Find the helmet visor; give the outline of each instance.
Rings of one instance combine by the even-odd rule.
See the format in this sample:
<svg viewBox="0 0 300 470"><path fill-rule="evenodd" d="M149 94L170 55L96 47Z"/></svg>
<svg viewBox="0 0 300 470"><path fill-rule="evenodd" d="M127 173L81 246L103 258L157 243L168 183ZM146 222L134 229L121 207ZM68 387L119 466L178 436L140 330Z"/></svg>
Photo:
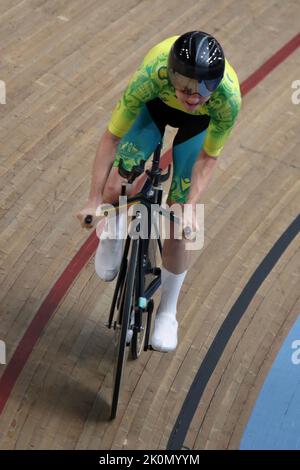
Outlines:
<svg viewBox="0 0 300 470"><path fill-rule="evenodd" d="M198 94L202 96L202 97L206 97L210 96L220 83L223 78L219 78L210 80L205 80L199 81L195 79L187 77L176 72L170 68L169 73L170 80L175 89L179 90L190 95L194 94Z"/></svg>

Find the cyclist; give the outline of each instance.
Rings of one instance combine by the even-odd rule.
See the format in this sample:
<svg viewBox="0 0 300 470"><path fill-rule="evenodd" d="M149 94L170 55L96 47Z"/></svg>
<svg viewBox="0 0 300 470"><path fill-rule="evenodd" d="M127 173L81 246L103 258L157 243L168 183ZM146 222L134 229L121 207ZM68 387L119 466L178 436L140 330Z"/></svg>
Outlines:
<svg viewBox="0 0 300 470"><path fill-rule="evenodd" d="M86 205L77 215L83 227L85 215L93 213L101 203L117 202L123 180L117 169L121 157L126 170L130 170L142 160L147 160L163 137L166 124L179 129L173 142L173 176L167 203L192 204L193 212L200 201L211 179L221 151L235 123L241 104L240 90L237 75L225 57L222 47L214 37L202 31L192 31L179 36L168 38L151 49L131 79L124 93L114 110L107 129L102 136L96 155L93 167L90 193ZM153 348L164 352L175 350L177 343L178 323L176 319L177 303L179 295L190 261L185 245L186 241L171 237L164 242L163 255L161 300L157 312L151 342ZM96 273L105 281L111 281L118 272L122 256L123 240L117 237L103 239L98 247L95 258ZM117 230L122 233L125 223L124 216L120 214L117 218ZM191 220L186 220L185 224L197 229L195 217Z"/></svg>

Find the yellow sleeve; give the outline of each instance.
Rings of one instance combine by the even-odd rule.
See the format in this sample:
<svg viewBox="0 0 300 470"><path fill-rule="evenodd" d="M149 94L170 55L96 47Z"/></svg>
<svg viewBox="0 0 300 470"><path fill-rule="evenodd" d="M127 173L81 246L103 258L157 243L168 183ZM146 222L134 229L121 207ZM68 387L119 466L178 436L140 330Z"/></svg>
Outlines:
<svg viewBox="0 0 300 470"><path fill-rule="evenodd" d="M121 138L126 133L141 110L143 104L157 97L166 90L169 92L170 86L168 82L167 65L167 61L170 48L178 36L172 36L153 47L145 56L142 63L135 73L132 77L122 97L118 102L112 114L108 127L111 133Z"/></svg>
<svg viewBox="0 0 300 470"><path fill-rule="evenodd" d="M203 147L207 154L214 157L218 157L233 128L241 106L241 96L239 84L237 76L233 68L226 62L225 74L221 84L211 98L210 98L208 107L210 117L211 117Z"/></svg>
<svg viewBox="0 0 300 470"><path fill-rule="evenodd" d="M143 104L155 98L159 95L160 88L156 79L155 68L155 64L147 63L144 62L138 69L132 77L123 95L113 111L108 127L111 133L121 138L128 130L140 112Z"/></svg>

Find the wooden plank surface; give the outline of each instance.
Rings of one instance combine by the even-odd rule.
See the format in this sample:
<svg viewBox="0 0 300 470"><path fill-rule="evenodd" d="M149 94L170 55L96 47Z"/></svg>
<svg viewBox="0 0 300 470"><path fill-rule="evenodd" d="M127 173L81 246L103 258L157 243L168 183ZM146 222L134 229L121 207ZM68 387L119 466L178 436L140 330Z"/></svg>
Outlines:
<svg viewBox="0 0 300 470"><path fill-rule="evenodd" d="M2 0L0 7L1 79L6 81L7 105L0 105L0 298L1 306L0 339L6 341L9 360L46 295L86 238L73 215L83 205L88 193L91 167L97 144L117 100L131 75L149 48L165 37L195 29L208 30L218 37L242 81L299 31L299 1L255 0L251 2L231 0L195 2L191 0L133 1ZM0 424L0 449L108 449L165 448L183 402L203 358L230 309L260 262L299 212L299 108L291 103L291 83L298 78L300 57L298 49L245 97L241 114L231 138L225 147L212 183L205 197L205 245L188 274L180 298L178 315L180 322L180 344L174 354L146 353L137 361L128 361L118 416L114 422L108 422L112 367L112 334L105 326L114 285L100 282L95 274L92 259L84 268L52 317L22 372L2 414ZM196 449L237 448L255 400L274 358L292 323L300 311L299 284L299 237L293 241L260 288L230 340L205 391L186 437L185 446ZM171 143L175 130L167 129L166 149Z"/></svg>

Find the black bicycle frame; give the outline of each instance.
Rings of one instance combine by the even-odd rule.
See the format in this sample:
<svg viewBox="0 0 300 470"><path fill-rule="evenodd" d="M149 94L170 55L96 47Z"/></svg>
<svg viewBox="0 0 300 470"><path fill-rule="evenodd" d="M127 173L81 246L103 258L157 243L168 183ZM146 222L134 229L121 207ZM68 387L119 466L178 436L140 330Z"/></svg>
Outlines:
<svg viewBox="0 0 300 470"><path fill-rule="evenodd" d="M161 175L161 169L159 168L160 156L162 144L160 143L157 147L154 153L151 169L146 171L148 177L140 192L136 195L127 199L127 204L136 203L142 204L146 207L148 216L148 230L146 240L140 237L139 244L139 248L136 278L137 284L135 288L138 301L138 306L141 310L145 310L149 301L161 285L161 272L159 268L155 268L152 273L155 277L145 289L145 275L147 275L147 254L151 236L152 224L151 215L152 217L151 208L152 204L161 206L163 192L159 182L167 180L170 174L170 164L166 175ZM120 301L121 295L119 288L122 284L126 274L127 264L127 260L131 239L130 233L128 234L124 250L124 253L118 277L109 317L108 327L111 328L113 319L114 309L117 301ZM128 178L131 182L144 171L143 163L130 172L126 172L120 164L119 171L121 175ZM159 233L157 233L157 241L160 253L162 256L162 245ZM126 196L126 183L122 187L122 196ZM170 215L171 219L175 219L172 213ZM135 214L133 218L138 217Z"/></svg>

